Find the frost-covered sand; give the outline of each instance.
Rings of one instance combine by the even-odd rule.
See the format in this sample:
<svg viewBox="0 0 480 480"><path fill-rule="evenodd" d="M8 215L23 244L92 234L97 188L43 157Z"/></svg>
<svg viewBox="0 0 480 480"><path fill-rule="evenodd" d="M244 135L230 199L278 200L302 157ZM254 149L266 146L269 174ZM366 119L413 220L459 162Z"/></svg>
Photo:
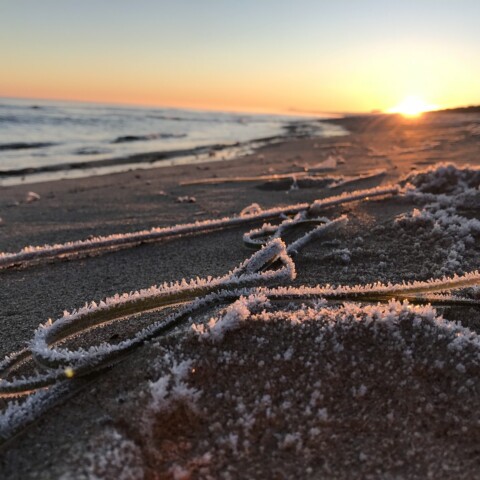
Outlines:
<svg viewBox="0 0 480 480"><path fill-rule="evenodd" d="M388 283L423 281L470 272L480 268L479 248L480 116L436 114L417 120L375 117L337 120L353 134L329 139L301 139L263 149L237 161L143 171L85 179L0 189L0 245L2 251L15 252L28 245L59 244L139 231L237 215L255 202L247 214L256 215L269 208L302 204L356 190L395 184L402 193L311 209L307 217L349 218L311 241L293 257L296 279L288 269L263 291L194 312L192 320L132 351L108 370L73 380L76 389L57 394L59 400L25 428L15 429L36 412L49 391L28 398L28 408L15 407L11 399L0 399L4 413L0 418L0 478L480 478L480 387L479 292L476 286L453 292L464 300L431 294L417 305L390 300L379 304L373 298L327 301L328 288L311 298L285 299L286 290L275 290L277 280L285 287L384 284L376 290L392 291ZM39 324L96 300L95 308L108 308L97 302L114 294L135 291L177 280L224 276L255 253L244 243L255 243L258 233L244 234L263 225L263 220L195 235L172 238L81 258L41 260L36 264L1 271L1 356L23 348ZM179 309L173 306L162 312L151 312L85 332L65 344L71 350L107 342L115 345ZM311 226L301 224L280 236L289 245ZM47 361L53 354L41 347L42 331L33 346ZM33 375L34 369L27 363L18 374ZM436 162L453 162L456 166L431 167ZM284 173L298 172L294 180Z"/></svg>

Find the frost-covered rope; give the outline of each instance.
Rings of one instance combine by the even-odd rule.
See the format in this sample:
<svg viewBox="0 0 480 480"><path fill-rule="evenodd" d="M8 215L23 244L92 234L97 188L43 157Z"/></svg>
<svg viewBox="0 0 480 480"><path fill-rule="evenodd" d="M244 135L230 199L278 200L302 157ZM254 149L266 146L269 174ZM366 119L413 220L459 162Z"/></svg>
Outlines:
<svg viewBox="0 0 480 480"><path fill-rule="evenodd" d="M321 213L324 209L339 205L348 202L363 200L367 200L373 198L398 194L401 189L397 186L387 186L385 187L375 187L370 189L354 191L355 192L346 192L339 195L326 198L325 199L315 200L309 209L310 215L316 215Z"/></svg>
<svg viewBox="0 0 480 480"><path fill-rule="evenodd" d="M225 228L241 225L260 220L272 218L282 215L295 214L309 207L309 203L301 203L282 207L278 207L251 214L246 214L235 217L226 217L215 220L198 221L193 223L181 224L170 227L156 227L149 230L95 237L87 240L81 240L58 244L38 246L28 246L15 253L0 253L0 268L7 268L18 264L25 266L45 258L60 258L66 256L138 245L142 243L158 241L167 238L199 233L203 233Z"/></svg>
<svg viewBox="0 0 480 480"><path fill-rule="evenodd" d="M201 308L217 303L226 293L229 298L234 291L239 295L255 286L286 282L295 278L295 267L281 239L275 239L236 268L223 277L191 280L159 287L155 286L145 290L117 295L98 303L93 302L74 312L64 312L63 316L54 322L50 320L38 328L29 347L6 357L0 364L0 397L14 397L30 395L24 403L10 402L5 411L0 413L0 440L6 440L28 423L36 419L61 396L73 392L88 375L109 366L123 356L146 341L173 328L182 321L188 320L193 313ZM174 305L180 305L177 310L136 333L133 337L116 344L103 343L98 346L70 350L60 345L68 338L109 322L118 321L135 314L159 309ZM43 372L28 377L8 378L27 362L33 360L44 368Z"/></svg>
<svg viewBox="0 0 480 480"><path fill-rule="evenodd" d="M277 238L283 238L286 232L291 229L301 226L313 224L317 226L290 244L287 248L287 252L291 254L295 254L303 248L314 239L331 230L340 224L348 222L347 216L343 215L338 218L331 221L325 217L308 218L306 210L299 213L293 218L288 218L278 225L265 224L260 228L251 230L243 235L243 241L247 246L258 247L266 244L269 240Z"/></svg>
<svg viewBox="0 0 480 480"><path fill-rule="evenodd" d="M294 266L282 241L277 239L228 275L214 279L198 280L161 288L155 287L144 291L114 296L99 304L93 303L71 313L67 313L55 322L50 321L39 327L30 346L31 354L36 362L50 369L47 373L11 381L0 381L0 396L9 396L27 393L73 375L84 375L154 337L177 324L178 320L198 309L209 304L247 294L262 292L273 300L294 301L317 298L332 301L387 301L393 298L408 298L422 302L422 295L467 287L480 284L480 272L476 271L463 275L421 282L394 284L377 284L349 286L279 287L275 289L261 288L257 286L295 278ZM187 302L176 312L142 330L132 338L114 345L105 343L98 346L73 351L52 345L59 343L80 332L129 315ZM25 361L25 351L20 355L7 357L2 366L3 371L10 370L18 361ZM284 265L278 270L253 273L277 257ZM462 300L457 298L437 296L432 299L442 304ZM432 297L425 296L422 303L427 303ZM467 303L478 304L473 301Z"/></svg>
<svg viewBox="0 0 480 480"><path fill-rule="evenodd" d="M299 290L295 287L276 287L274 294L287 299L294 299L299 296L310 297L320 297L327 300L342 301L387 301L393 298L401 299L406 298L414 300L421 300L425 303L432 299L442 304L461 300L456 297L436 295L432 298L431 293L444 292L480 285L480 271L474 271L461 275L457 275L424 281L404 282L396 284L389 283L385 284L379 282L373 284L346 286L342 285L338 286L322 285L311 287L303 287ZM467 302L479 305L479 301Z"/></svg>
<svg viewBox="0 0 480 480"><path fill-rule="evenodd" d="M292 255L297 253L313 240L316 239L325 233L331 230L339 225L347 222L349 218L345 215L344 215L318 226L306 234L302 236L289 245L287 249L287 252Z"/></svg>
<svg viewBox="0 0 480 480"><path fill-rule="evenodd" d="M352 176L334 175L326 175L324 170L319 172L304 167L308 170L295 172L253 176L220 177L183 181L179 183L180 186L213 185L231 183L246 183L263 181L267 181L271 182L292 179L301 180L308 180L313 182L318 181L324 181L331 184L334 187L343 186L351 183L378 177L386 173L386 169L378 169L364 174Z"/></svg>
<svg viewBox="0 0 480 480"><path fill-rule="evenodd" d="M58 244L38 246L28 246L15 253L0 253L0 270L16 266L27 267L45 259L51 260L78 256L83 254L100 253L138 245L143 243L160 241L162 239L209 232L226 228L249 224L255 222L279 217L283 215L294 215L302 211L310 210L316 217L322 209L354 201L382 196L394 195L399 192L399 188L395 186L389 186L357 191L316 201L311 205L307 203L301 203L263 210L232 217L225 217L221 219L200 221L168 227L158 227L148 230L104 236L100 236L86 240L81 240Z"/></svg>
<svg viewBox="0 0 480 480"><path fill-rule="evenodd" d="M86 349L81 348L74 351L55 346L73 336L92 328L135 314L193 301L192 305L180 310L180 316L196 305L194 299L208 297L219 290L243 288L284 282L294 279L296 274L294 265L287 253L285 244L279 239L275 239L231 272L222 277L191 280L162 286L111 297L99 303L93 302L76 311L64 312L64 316L54 322L50 320L38 328L30 345L30 352L24 350L8 357L2 363L0 372L1 376L25 362L31 354L36 363L48 368L48 372L28 378L0 381L0 397L22 394L46 386L60 379L68 378L73 371L78 375L89 373L97 367L130 350L174 325L177 315L170 316L141 330L132 338L114 345L106 343ZM281 267L264 271L265 266L271 265L276 261Z"/></svg>
<svg viewBox="0 0 480 480"><path fill-rule="evenodd" d="M168 287L155 287L139 292L114 296L99 304L93 303L71 313L65 313L63 317L54 322L49 321L37 330L28 353L24 350L7 357L0 367L4 373L17 368L31 357L45 367L45 372L31 377L0 381L0 396L6 397L32 394L25 403L10 403L7 408L0 416L0 438L5 439L27 423L34 420L53 404L55 398L69 393L69 384L73 379L72 387L87 374L105 368L136 347L189 319L201 309L233 302L242 297L263 296L268 302L317 301L389 302L394 298L407 298L413 294L418 301L424 294L426 300L431 292L440 292L480 284L480 272L472 272L465 275L428 281L396 284L379 284L350 286L284 287L271 288L259 285L281 282L295 278L295 268L281 239L275 239L268 246L256 253L239 267L223 277L185 282ZM120 320L126 315L133 314L167 306L167 300L175 304L181 304L177 310L137 333L134 337L114 345L105 342L97 347L81 348L72 351L59 345L70 336L79 333L85 329L94 328L108 321ZM259 271L277 258L282 266L277 270ZM447 303L453 297L433 295L441 303ZM468 338L469 331L465 330L462 338ZM194 292L197 297L192 299Z"/></svg>

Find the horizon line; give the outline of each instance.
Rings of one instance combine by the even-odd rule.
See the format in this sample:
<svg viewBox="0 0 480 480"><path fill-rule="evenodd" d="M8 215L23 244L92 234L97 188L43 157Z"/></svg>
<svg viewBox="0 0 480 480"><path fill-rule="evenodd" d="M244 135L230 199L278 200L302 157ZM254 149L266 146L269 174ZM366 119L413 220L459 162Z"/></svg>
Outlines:
<svg viewBox="0 0 480 480"><path fill-rule="evenodd" d="M193 105L190 106L170 104L148 103L124 101L109 101L81 99L60 97L37 97L8 95L0 94L0 99L5 99L25 101L40 101L45 102L49 101L56 102L67 102L94 105L117 106L137 108L155 108L185 110L202 111L209 111L227 113L247 113L260 115L262 114L295 116L296 115L313 117L330 116L363 115L373 112L330 111L312 110L301 109L294 107L287 107L283 109L276 109L248 107L243 108L239 107L230 107L226 106L225 108Z"/></svg>

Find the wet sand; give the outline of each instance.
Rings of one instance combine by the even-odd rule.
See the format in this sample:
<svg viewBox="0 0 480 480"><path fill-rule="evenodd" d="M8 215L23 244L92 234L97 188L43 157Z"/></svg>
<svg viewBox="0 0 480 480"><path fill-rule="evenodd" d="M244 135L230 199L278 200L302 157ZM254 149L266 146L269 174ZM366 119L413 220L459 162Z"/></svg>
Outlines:
<svg viewBox="0 0 480 480"><path fill-rule="evenodd" d="M251 322L214 346L197 341L185 328L140 348L122 362L92 380L81 391L46 412L40 419L0 447L0 473L6 478L159 478L479 478L478 366L472 360L464 377L448 361L449 350L439 341L424 334L405 339L415 361L409 363L388 347L394 340L386 333L379 339L369 331L341 332L343 351L336 351L330 344L317 353L315 340L323 330L314 322L299 330L287 322ZM371 117L334 120L352 133L348 136L332 138L303 138L268 146L238 160L148 170L0 189L0 250L13 252L27 245L73 241L93 235L106 235L234 215L255 201L263 208L306 202L348 191L394 182L413 172L442 161L479 166L480 115L434 114L417 120L392 117ZM149 244L102 255L1 272L2 337L0 352L3 356L29 342L38 324L92 300L179 279L223 275L253 254L242 242L243 227ZM411 198L391 198L383 200L349 204L324 212L330 219L345 213L349 218L348 226L310 245L294 259L298 275L291 285L339 284L343 285L424 280L480 268L477 239L458 257L458 265L448 261L428 232L398 230L394 219L419 207ZM358 175L384 168L384 174L334 188L292 188L292 182L259 181L181 186L180 182L227 177L270 175L303 171L335 156L336 168L324 172L327 176ZM182 400L149 414L151 385L173 370L168 351L177 362L189 361L190 374L177 382L201 393L193 406ZM139 328L132 323L90 332L75 343L114 341ZM438 312L477 331L480 319L476 308L442 308ZM443 371L432 367L435 361L448 363ZM141 325L147 324L155 313L137 319ZM26 203L30 190L41 197ZM475 204L467 216L479 218ZM190 197L193 202L180 202L180 197ZM292 347L292 358L284 355Z"/></svg>

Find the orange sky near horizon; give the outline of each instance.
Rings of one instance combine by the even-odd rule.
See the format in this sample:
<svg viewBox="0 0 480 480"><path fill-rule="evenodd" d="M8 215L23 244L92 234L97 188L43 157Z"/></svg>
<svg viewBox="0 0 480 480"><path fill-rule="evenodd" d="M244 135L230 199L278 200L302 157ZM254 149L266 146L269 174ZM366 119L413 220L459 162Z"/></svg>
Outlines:
<svg viewBox="0 0 480 480"><path fill-rule="evenodd" d="M383 7L384 3L374 0L361 2L365 7L359 10L357 3L340 0L338 4L348 4L353 12L351 18L342 14L341 5L318 8L318 2L304 0L304 11L292 8L292 2L278 1L276 10L265 8L274 4L266 0L262 7L250 0L241 7L227 0L221 7L207 0L202 8L190 0L181 0L174 6L148 0L139 0L136 11L128 1L118 0L115 16L106 6L87 0L80 6L74 2L24 0L20 2L0 4L0 54L4 68L0 77L0 96L229 110L280 112L368 112L375 109L387 111L408 96L415 96L443 108L480 103L480 93L475 80L480 77L480 63L477 59L480 43L480 33L470 29L468 12L450 11L445 2L422 2L426 8L415 7L415 2L404 2L409 5ZM478 10L474 1L458 2ZM377 18L371 19L371 11L375 6ZM459 26L459 18L466 20Z"/></svg>

